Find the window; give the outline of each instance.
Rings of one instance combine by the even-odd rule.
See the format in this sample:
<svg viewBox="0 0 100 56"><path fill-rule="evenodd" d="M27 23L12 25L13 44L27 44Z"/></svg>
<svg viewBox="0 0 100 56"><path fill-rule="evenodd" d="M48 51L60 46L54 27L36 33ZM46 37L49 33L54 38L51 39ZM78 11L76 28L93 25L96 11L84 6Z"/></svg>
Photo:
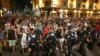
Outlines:
<svg viewBox="0 0 100 56"><path fill-rule="evenodd" d="M98 3L98 0L94 0L95 3Z"/></svg>

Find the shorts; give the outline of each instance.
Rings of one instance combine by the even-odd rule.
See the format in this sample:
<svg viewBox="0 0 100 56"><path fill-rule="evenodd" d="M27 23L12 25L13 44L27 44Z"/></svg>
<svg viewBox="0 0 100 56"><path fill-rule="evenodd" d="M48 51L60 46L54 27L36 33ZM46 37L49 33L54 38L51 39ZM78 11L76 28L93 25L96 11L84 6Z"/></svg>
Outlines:
<svg viewBox="0 0 100 56"><path fill-rule="evenodd" d="M15 46L16 46L16 40L8 40L9 45L10 47Z"/></svg>
<svg viewBox="0 0 100 56"><path fill-rule="evenodd" d="M27 48L28 46L26 41L21 41L21 48Z"/></svg>

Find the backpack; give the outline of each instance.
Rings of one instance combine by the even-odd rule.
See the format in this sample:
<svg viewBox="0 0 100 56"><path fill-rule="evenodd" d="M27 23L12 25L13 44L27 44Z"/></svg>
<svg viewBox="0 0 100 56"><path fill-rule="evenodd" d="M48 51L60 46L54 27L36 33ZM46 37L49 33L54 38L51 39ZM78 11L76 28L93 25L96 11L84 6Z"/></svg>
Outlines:
<svg viewBox="0 0 100 56"><path fill-rule="evenodd" d="M28 35L28 39L27 37L28 40L30 36L30 42L37 42L38 38L36 34L32 35Z"/></svg>
<svg viewBox="0 0 100 56"><path fill-rule="evenodd" d="M47 42L51 44L56 44L56 37L54 33L49 33L46 38Z"/></svg>
<svg viewBox="0 0 100 56"><path fill-rule="evenodd" d="M68 32L67 37L69 39L75 39L75 33L73 32Z"/></svg>

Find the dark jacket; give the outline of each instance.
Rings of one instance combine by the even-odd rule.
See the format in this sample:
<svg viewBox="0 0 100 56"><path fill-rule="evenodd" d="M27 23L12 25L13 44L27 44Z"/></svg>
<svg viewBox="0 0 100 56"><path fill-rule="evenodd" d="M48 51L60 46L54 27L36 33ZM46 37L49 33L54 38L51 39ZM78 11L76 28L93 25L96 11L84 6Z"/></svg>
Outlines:
<svg viewBox="0 0 100 56"><path fill-rule="evenodd" d="M47 43L50 44L54 44L55 46L56 42L56 38L54 33L52 32L48 33L48 34L46 38Z"/></svg>

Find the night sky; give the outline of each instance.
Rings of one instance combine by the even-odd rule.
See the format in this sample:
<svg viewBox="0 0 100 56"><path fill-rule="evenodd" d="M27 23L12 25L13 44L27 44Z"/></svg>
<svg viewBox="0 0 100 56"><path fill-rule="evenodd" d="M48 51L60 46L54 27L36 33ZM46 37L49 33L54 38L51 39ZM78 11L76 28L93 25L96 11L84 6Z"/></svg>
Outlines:
<svg viewBox="0 0 100 56"><path fill-rule="evenodd" d="M31 0L11 0L13 6L12 7L12 8L20 10L18 9L24 9L26 5L27 6L30 8L32 7L32 6L31 2L30 4Z"/></svg>

